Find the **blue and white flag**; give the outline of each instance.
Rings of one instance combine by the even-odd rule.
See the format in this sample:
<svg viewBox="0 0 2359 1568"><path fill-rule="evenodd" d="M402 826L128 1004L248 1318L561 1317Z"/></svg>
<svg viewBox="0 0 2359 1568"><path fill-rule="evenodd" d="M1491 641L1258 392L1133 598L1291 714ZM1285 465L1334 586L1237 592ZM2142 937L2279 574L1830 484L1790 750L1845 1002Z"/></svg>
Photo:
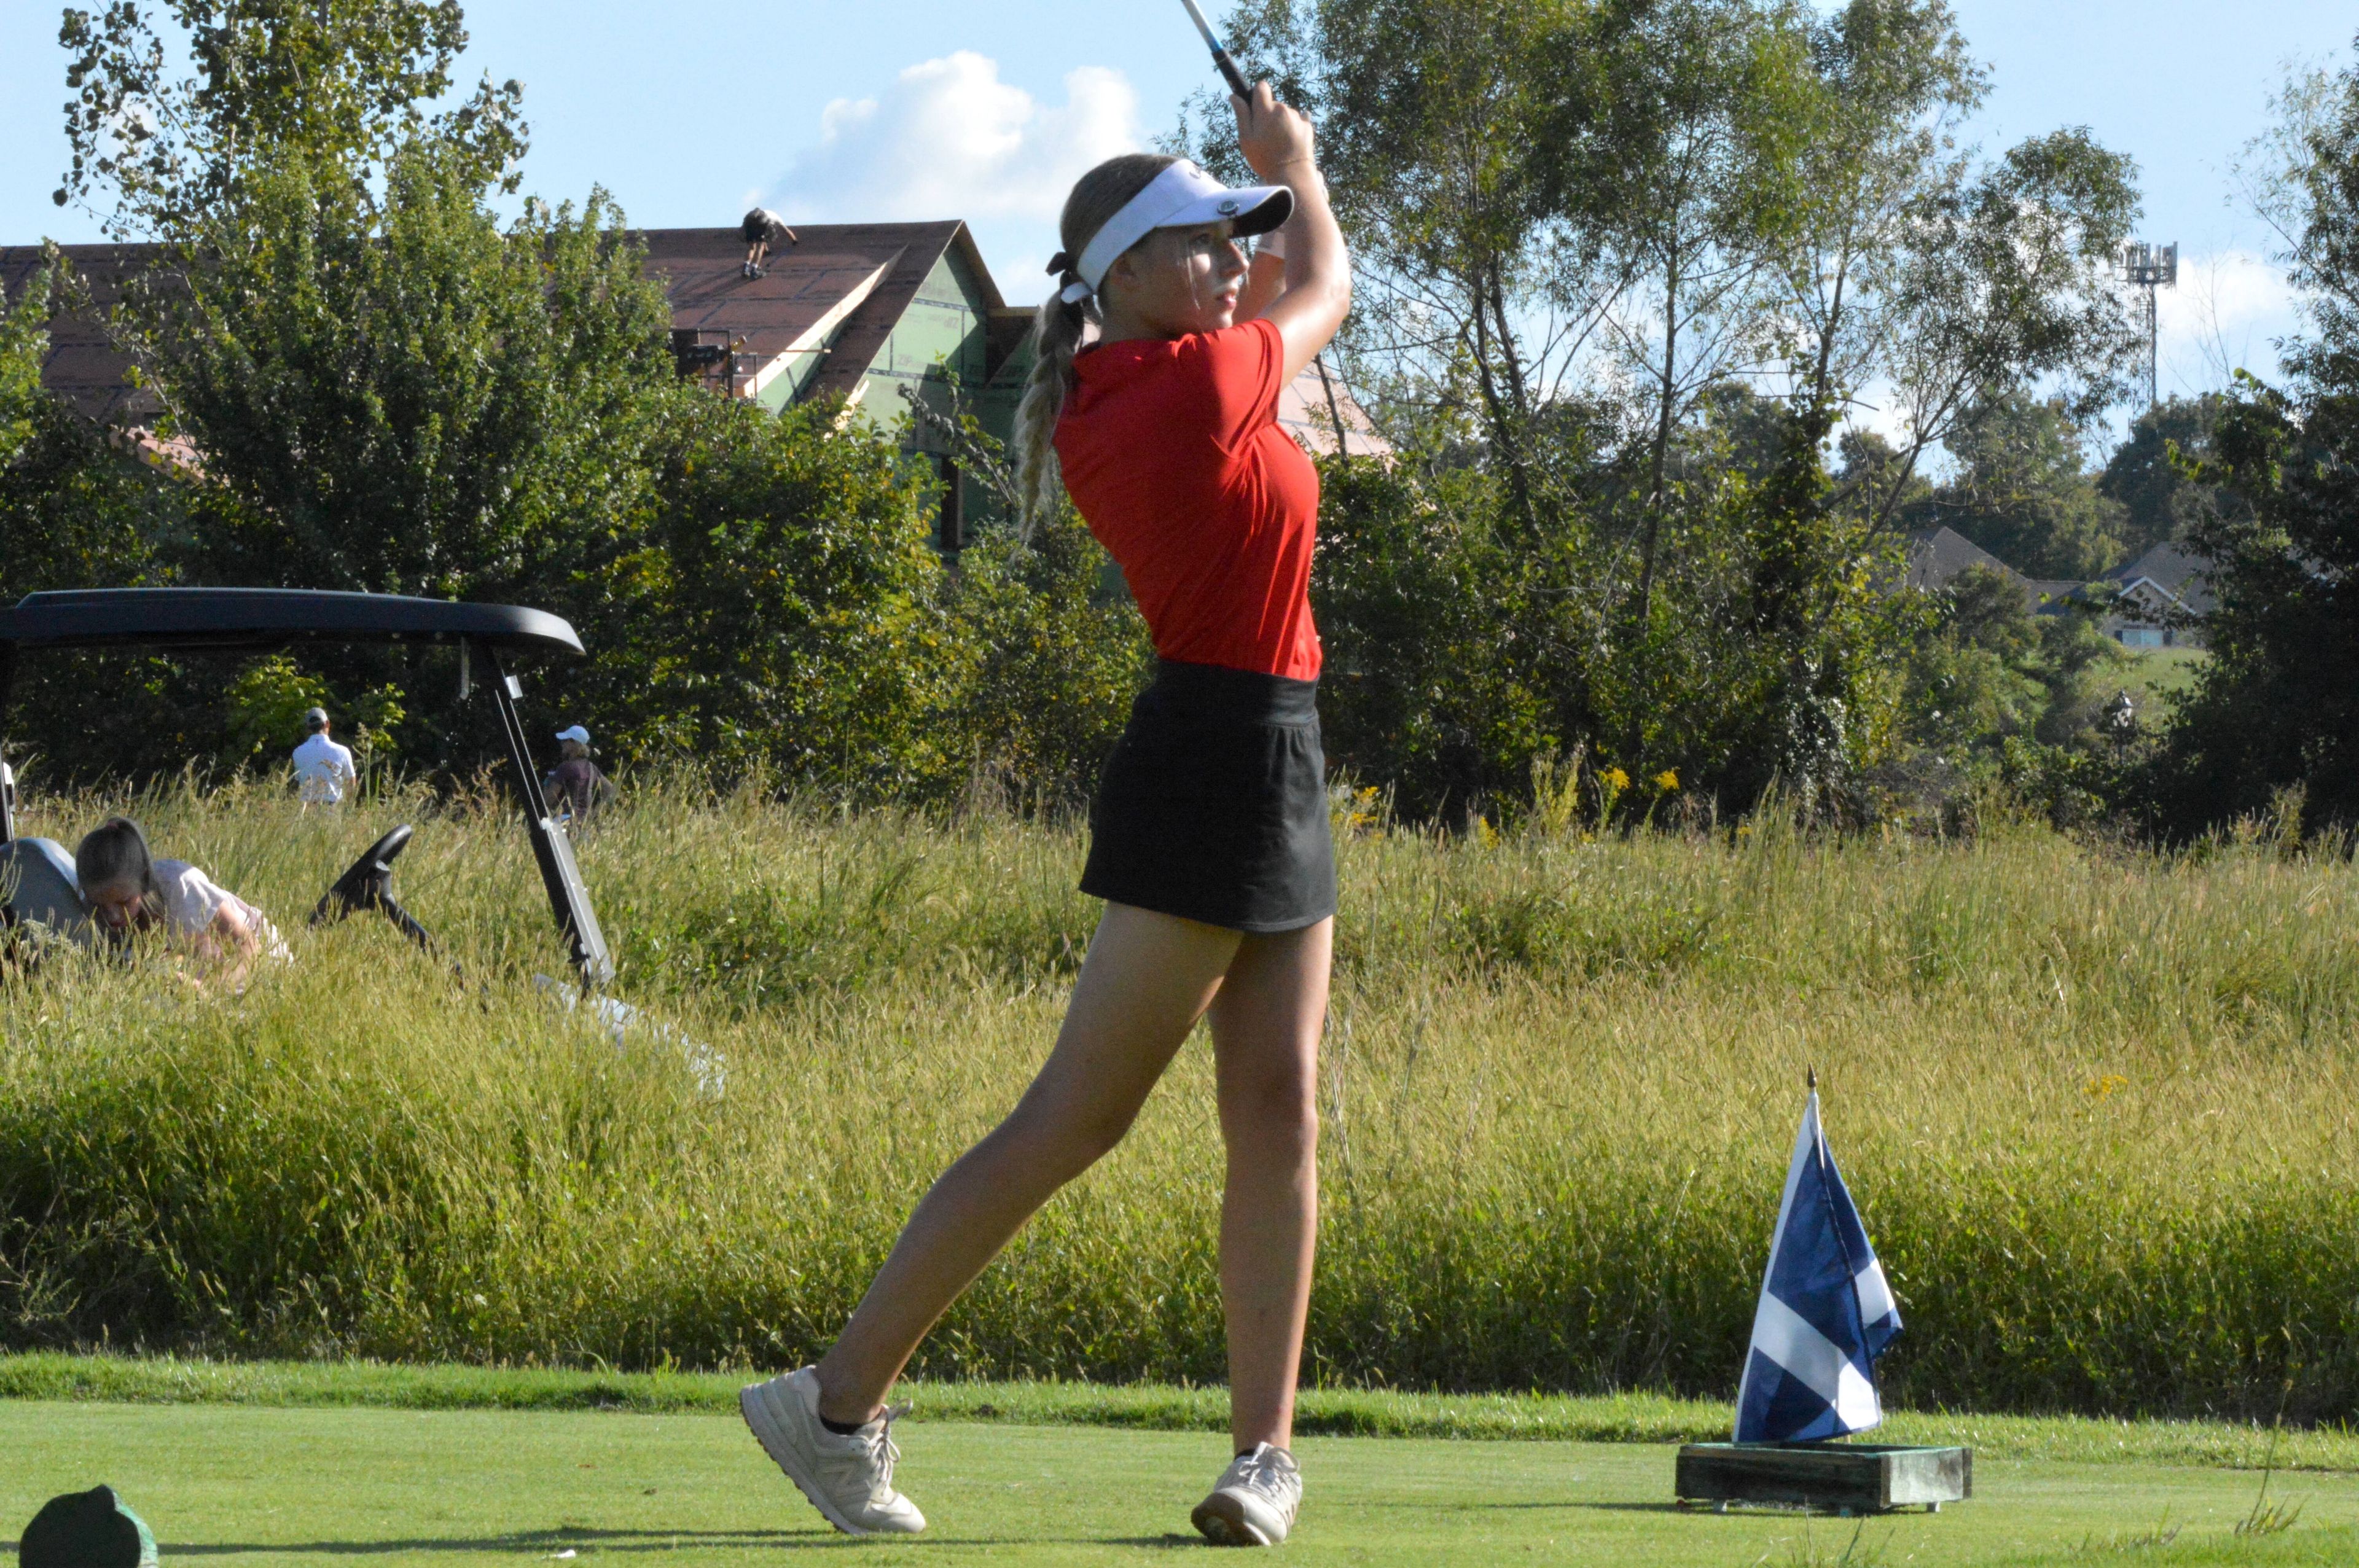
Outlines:
<svg viewBox="0 0 2359 1568"><path fill-rule="evenodd" d="M1816 1088L1809 1096L1785 1188L1738 1398L1734 1438L1738 1443L1819 1441L1875 1427L1882 1421L1874 1379L1874 1361L1901 1327L1896 1303L1823 1136Z"/></svg>

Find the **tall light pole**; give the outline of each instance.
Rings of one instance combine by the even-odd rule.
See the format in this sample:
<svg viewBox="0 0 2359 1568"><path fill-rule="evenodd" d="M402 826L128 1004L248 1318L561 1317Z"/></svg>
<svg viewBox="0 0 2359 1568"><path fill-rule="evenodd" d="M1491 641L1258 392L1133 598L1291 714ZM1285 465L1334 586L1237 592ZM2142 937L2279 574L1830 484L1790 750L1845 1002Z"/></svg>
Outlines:
<svg viewBox="0 0 2359 1568"><path fill-rule="evenodd" d="M2122 244L2117 259L2117 269L2124 281L2145 289L2149 343L2149 406L2158 405L2158 289L2162 287L2175 287L2179 247L2176 243L2163 244L2132 242Z"/></svg>

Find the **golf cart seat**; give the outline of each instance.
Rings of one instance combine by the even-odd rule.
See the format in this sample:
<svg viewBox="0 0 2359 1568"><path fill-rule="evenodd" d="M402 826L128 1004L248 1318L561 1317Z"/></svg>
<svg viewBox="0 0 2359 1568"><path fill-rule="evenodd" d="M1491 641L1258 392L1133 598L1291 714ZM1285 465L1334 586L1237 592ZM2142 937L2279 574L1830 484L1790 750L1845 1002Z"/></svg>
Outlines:
<svg viewBox="0 0 2359 1568"><path fill-rule="evenodd" d="M0 841L0 908L5 908L8 925L88 947L95 942L95 932L80 894L73 858L58 842L42 837Z"/></svg>

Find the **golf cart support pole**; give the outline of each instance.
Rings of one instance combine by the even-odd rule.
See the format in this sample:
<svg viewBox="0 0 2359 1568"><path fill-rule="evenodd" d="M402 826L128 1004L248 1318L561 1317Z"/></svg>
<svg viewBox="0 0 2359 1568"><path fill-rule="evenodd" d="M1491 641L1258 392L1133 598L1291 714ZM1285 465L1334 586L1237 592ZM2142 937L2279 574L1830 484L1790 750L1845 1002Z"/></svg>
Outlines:
<svg viewBox="0 0 2359 1568"><path fill-rule="evenodd" d="M516 705L521 697L520 684L506 671L495 644L486 639L469 639L469 655L481 660L493 677L489 682L503 727L527 830L554 915L569 945L571 959L585 990L592 990L613 979L613 962L577 869L568 835L554 823L545 799Z"/></svg>
<svg viewBox="0 0 2359 1568"><path fill-rule="evenodd" d="M16 838L14 816L16 791L14 776L8 765L6 749L7 723L16 651L12 643L0 643L0 845Z"/></svg>

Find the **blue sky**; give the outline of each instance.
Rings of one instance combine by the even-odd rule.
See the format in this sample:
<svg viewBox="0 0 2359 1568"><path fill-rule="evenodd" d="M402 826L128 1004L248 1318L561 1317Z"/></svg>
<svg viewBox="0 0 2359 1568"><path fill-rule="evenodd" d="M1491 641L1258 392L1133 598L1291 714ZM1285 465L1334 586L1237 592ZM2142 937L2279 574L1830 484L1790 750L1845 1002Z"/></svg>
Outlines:
<svg viewBox="0 0 2359 1568"><path fill-rule="evenodd" d="M522 80L534 134L527 188L555 199L605 185L636 222L654 226L731 224L753 199L808 220L966 217L1011 300L1038 298L1058 200L1080 168L1167 129L1210 71L1177 0L864 0L860 5L801 0L472 0L468 70ZM2075 123L2140 161L2147 197L2146 237L2183 243L2185 287L2164 302L2165 391L2216 384L2223 363L2271 364L2267 340L2292 323L2258 223L2227 206L2226 162L2266 122L2267 93L2288 59L2344 60L2359 15L2321 1L1955 0L1962 31L1993 72L1993 94L1974 130L1987 146ZM97 239L93 220L49 202L64 158L60 108L64 96L56 4L0 0L0 241Z"/></svg>

